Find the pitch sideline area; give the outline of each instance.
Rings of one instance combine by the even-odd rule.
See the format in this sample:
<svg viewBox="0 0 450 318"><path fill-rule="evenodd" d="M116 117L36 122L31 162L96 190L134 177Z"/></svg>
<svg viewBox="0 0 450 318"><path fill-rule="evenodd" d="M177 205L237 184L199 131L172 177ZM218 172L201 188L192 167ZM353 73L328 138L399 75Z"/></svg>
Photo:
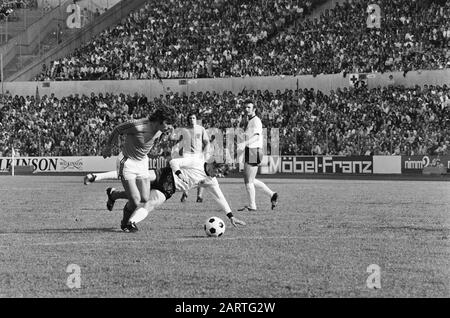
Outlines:
<svg viewBox="0 0 450 318"><path fill-rule="evenodd" d="M105 207L105 188L109 186L120 187L118 182L98 182L85 187L80 176L1 176L0 181L0 260L0 297L289 297L450 297L450 183L437 181L334 180L282 179L262 179L280 194L280 205L274 210L270 210L269 199L257 192L258 212L234 212L249 225L235 230L228 221L224 236L220 238L207 238L202 229L203 222L210 216L226 217L216 209L212 200L206 194L204 204L195 203L195 191L191 192L186 204L180 203L178 194L140 224L138 233L122 233L118 227L124 202L117 202L113 212L108 212ZM242 179L221 179L222 189L234 211L247 203ZM374 264L381 268L379 289L368 289L368 267ZM67 284L71 273L67 267L72 264L80 268L80 288L70 288Z"/></svg>

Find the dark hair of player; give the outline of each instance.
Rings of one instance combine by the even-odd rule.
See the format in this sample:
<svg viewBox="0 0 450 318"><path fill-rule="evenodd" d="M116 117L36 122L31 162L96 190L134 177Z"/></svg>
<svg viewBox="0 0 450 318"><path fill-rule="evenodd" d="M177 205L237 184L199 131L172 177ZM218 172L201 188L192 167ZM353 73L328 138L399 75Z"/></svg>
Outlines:
<svg viewBox="0 0 450 318"><path fill-rule="evenodd" d="M175 109L173 107L165 106L161 106L153 113L149 116L149 120L158 122L163 123L161 122L165 121L169 124L173 124L175 123L177 118Z"/></svg>
<svg viewBox="0 0 450 318"><path fill-rule="evenodd" d="M253 104L254 108L256 106L254 102L252 102L254 101L250 99L246 99L243 103L243 105L252 104Z"/></svg>
<svg viewBox="0 0 450 318"><path fill-rule="evenodd" d="M230 168L230 166L228 164L224 163L219 163L215 161L213 163L213 167L218 169L219 173L225 176L228 175Z"/></svg>

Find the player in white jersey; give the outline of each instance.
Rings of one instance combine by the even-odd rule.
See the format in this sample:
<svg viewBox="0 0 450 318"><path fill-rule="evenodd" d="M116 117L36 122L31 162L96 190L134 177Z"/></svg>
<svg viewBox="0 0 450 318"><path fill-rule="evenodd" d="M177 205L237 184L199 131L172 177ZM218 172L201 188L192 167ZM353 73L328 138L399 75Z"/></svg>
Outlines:
<svg viewBox="0 0 450 318"><path fill-rule="evenodd" d="M119 135L125 135L125 141L122 146L122 150L117 159L117 170L126 194L128 201L124 208L124 216L130 215L134 211L144 210L149 208L150 192L150 186L149 163L147 155L153 146L156 139L160 137L161 133L167 129L167 127L175 122L175 112L171 109L167 107L162 107L147 118L137 120L133 120L119 125L114 128L103 149L102 154L104 158L111 157L112 145L117 142Z"/></svg>
<svg viewBox="0 0 450 318"><path fill-rule="evenodd" d="M256 114L255 105L252 100L246 100L244 103L245 110L248 120L245 130L245 141L238 145L239 149L244 149L244 179L246 191L248 195L249 205L237 211L245 211L243 210L253 211L257 210L255 194L255 186L263 190L263 192L269 196L271 200L271 204L272 210L277 205L278 199L278 194L274 192L264 183L256 178L257 171L263 157L263 129L261 120Z"/></svg>
<svg viewBox="0 0 450 318"><path fill-rule="evenodd" d="M200 160L204 160L207 153L209 153L209 146L210 148L209 138L205 128L197 123L197 117L195 113L188 113L188 126L185 128L177 129L171 137L172 140L178 140L182 157L189 158L197 158ZM204 189L198 186L197 195L197 202L203 202L202 194ZM188 196L188 192L183 192L181 199L181 202L185 202Z"/></svg>
<svg viewBox="0 0 450 318"><path fill-rule="evenodd" d="M163 204L167 200L176 192L188 191L194 187L201 187L210 193L223 212L226 214L233 226L242 225L246 223L234 217L231 209L221 190L218 182L216 176L220 174L227 174L226 165L214 162L208 163L197 158L190 157L188 158L179 158L171 160L168 167L150 171L151 190L150 192L149 209L138 209L128 218L124 218L121 223L121 228L125 231L132 232L137 231L136 223L140 222L146 218L149 212ZM116 200L126 198L126 193L109 188L107 205L113 206Z"/></svg>

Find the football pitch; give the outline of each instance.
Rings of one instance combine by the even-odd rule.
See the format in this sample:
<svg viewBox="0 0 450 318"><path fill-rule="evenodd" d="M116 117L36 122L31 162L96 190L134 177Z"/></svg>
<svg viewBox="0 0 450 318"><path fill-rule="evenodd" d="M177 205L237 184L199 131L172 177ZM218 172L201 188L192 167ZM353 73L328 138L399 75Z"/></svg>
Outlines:
<svg viewBox="0 0 450 318"><path fill-rule="evenodd" d="M450 181L411 181L296 179L261 179L281 196L275 210L270 210L270 200L257 190L258 212L233 212L237 217L248 223L246 227L234 228L206 193L203 203L195 203L196 190L192 190L186 203L180 203L180 192L140 223L138 233L123 233L119 227L125 201L117 201L113 212L107 212L105 189L109 186L121 188L120 182L104 181L85 186L81 176L0 176L0 297L87 297L256 298L345 297L450 297ZM219 179L222 190L234 211L246 204L246 194L242 179ZM202 225L210 216L217 216L226 221L227 229L221 238L207 238ZM370 272L375 267L380 271Z"/></svg>

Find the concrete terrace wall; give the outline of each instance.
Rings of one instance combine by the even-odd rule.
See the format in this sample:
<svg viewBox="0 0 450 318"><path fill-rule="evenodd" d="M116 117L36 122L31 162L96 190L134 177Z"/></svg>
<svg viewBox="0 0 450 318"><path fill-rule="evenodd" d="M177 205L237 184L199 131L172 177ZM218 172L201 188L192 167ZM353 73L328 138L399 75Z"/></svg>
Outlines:
<svg viewBox="0 0 450 318"><path fill-rule="evenodd" d="M40 96L53 93L58 97L67 96L71 94L110 93L119 93L134 94L135 92L142 93L151 98L170 92L188 93L202 91L212 91L221 92L225 90L234 92L255 89L274 91L278 90L302 88L313 88L327 93L338 88L350 87L348 74L345 78L340 73L331 75L319 75L315 77L311 75L294 77L290 76L232 78L210 79L191 79L181 80L177 79L163 80L163 85L157 80L94 81L37 82L4 82L2 88L4 92L8 91L14 95L35 95L38 87ZM410 87L416 85L441 85L445 84L450 85L450 68L445 70L423 71L408 72L405 78L402 72L380 74L376 73L368 76L368 87L387 86L392 84ZM388 78L392 73L393 81Z"/></svg>

